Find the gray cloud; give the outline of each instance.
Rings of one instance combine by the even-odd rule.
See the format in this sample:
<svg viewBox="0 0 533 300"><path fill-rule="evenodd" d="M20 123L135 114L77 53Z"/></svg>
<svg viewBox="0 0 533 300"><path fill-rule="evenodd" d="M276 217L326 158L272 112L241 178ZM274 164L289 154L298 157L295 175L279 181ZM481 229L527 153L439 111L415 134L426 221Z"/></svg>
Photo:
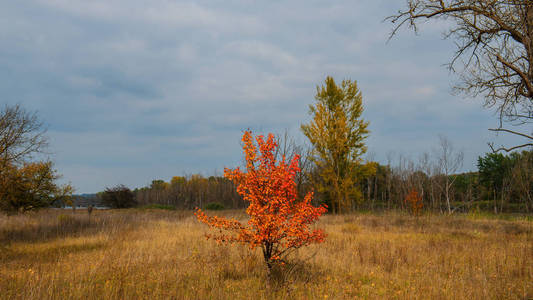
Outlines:
<svg viewBox="0 0 533 300"><path fill-rule="evenodd" d="M146 184L155 178L167 179L173 175L197 172L207 174L241 162L240 135L245 128L266 132L280 132L287 128L300 140L304 140L298 129L301 123L308 121L307 108L314 101L315 87L329 74L340 80L346 78L357 80L364 97L365 116L371 123L372 134L368 141L370 148L382 162L390 150L415 155L437 144L437 134L443 133L466 152L466 169L473 169L476 156L488 150L486 141L513 142L510 138L496 138L485 129L496 124L495 116L481 109L480 100L465 100L450 94L450 85L455 78L442 66L451 56L453 49L452 41L442 41L440 32L447 27L445 23L425 24L419 37L405 30L387 44L390 25L381 21L404 4L387 1L266 1L234 0L221 2L207 1L120 0L116 1L54 0L4 1L0 6L0 89L3 103L21 103L29 109L36 110L49 125L54 160L65 181L71 181L80 192L94 192L118 183L124 183L132 187Z"/></svg>

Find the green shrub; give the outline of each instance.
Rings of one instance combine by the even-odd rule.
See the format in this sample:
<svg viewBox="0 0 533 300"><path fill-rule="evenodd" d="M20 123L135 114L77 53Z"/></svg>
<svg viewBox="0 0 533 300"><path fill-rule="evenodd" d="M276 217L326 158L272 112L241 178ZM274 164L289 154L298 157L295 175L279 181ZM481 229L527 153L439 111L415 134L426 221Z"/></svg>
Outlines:
<svg viewBox="0 0 533 300"><path fill-rule="evenodd" d="M216 202L210 202L212 203L208 203L205 207L205 209L210 210L222 210L224 209L224 205L220 203Z"/></svg>

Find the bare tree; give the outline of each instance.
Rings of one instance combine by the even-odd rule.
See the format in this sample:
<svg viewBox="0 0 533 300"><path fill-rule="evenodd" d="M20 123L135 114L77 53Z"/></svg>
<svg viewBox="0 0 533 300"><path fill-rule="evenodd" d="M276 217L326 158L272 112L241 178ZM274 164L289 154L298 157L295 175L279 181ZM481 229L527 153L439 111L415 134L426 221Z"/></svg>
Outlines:
<svg viewBox="0 0 533 300"><path fill-rule="evenodd" d="M313 163L311 159L312 153L312 148L309 144L303 143L298 143L290 134L288 129L285 129L282 134L277 134L275 137L279 147L277 148L275 153L276 159L281 160L284 156L286 161L291 161L295 155L299 155L298 164L301 171L296 176L297 189L300 197L304 197L309 190L310 178L313 166Z"/></svg>
<svg viewBox="0 0 533 300"><path fill-rule="evenodd" d="M442 175L444 175L444 189L448 213L452 212L451 208L450 197L450 189L454 182L456 177L450 180L450 176L458 171L462 167L464 155L462 151L455 151L452 143L443 135L439 135L439 147L436 153L438 161L439 170Z"/></svg>
<svg viewBox="0 0 533 300"><path fill-rule="evenodd" d="M10 106L5 105L0 112L0 159L4 164L10 164L22 162L33 154L38 153L43 151L47 145L47 139L45 135L45 130L42 123L38 118L36 114L27 111L19 105Z"/></svg>
<svg viewBox="0 0 533 300"><path fill-rule="evenodd" d="M456 87L457 91L473 96L484 95L486 107L496 109L499 114L500 123L498 128L488 129L493 131L511 133L525 138L527 142L507 148L502 146L496 149L490 144L493 151L510 151L517 148L533 146L533 132L528 124L533 123L533 1L529 0L407 0L407 8L388 18L394 25L390 38L394 36L400 27L405 25L417 32L418 21L436 19L452 21L452 27L445 33L445 37L454 39L457 46L457 50L448 66L454 72L459 62L462 67L460 74L461 81ZM504 122L513 125L525 125L525 132L502 127Z"/></svg>
<svg viewBox="0 0 533 300"><path fill-rule="evenodd" d="M433 175L434 175L435 166L432 160L431 159L430 153L426 152L425 152L420 155L419 160L419 166L420 170L426 174L429 187L427 193L430 200L431 206L433 209L436 207L435 194L435 188ZM424 195L421 196L424 197Z"/></svg>

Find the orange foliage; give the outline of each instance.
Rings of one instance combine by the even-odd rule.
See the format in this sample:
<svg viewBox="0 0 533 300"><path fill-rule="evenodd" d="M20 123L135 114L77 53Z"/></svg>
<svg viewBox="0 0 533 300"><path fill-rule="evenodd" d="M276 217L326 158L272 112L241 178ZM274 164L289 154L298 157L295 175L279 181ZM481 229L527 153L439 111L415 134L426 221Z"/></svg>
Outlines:
<svg viewBox="0 0 533 300"><path fill-rule="evenodd" d="M294 250L312 243L320 243L324 241L325 235L321 229L313 230L308 227L327 211L326 205L315 207L311 204L313 193L309 193L302 199L297 199L297 192L294 177L300 171L297 155L288 164L283 156L282 161L277 161L274 154L278 146L271 133L265 141L262 135L256 136L257 148L254 142L251 131L246 131L242 138L246 164L246 172L238 168L233 170L225 168L224 173L225 177L233 181L237 187L237 191L249 205L246 211L250 218L245 225L234 219L228 219L216 216L212 217L206 216L198 207L195 214L200 221L214 228L219 229L219 234L206 236L219 242L236 242L248 245L252 249L258 247L262 249L265 261L270 270L272 263L282 260L285 256Z"/></svg>
<svg viewBox="0 0 533 300"><path fill-rule="evenodd" d="M418 193L418 192L415 188L411 188L407 196L405 197L404 202L410 206L411 212L415 216L419 214L423 206L423 203L422 198Z"/></svg>

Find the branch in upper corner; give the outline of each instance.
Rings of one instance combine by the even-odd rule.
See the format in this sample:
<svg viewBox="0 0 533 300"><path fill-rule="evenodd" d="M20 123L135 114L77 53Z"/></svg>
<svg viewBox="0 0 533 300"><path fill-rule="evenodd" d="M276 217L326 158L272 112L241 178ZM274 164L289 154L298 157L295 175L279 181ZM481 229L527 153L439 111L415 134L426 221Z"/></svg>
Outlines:
<svg viewBox="0 0 533 300"><path fill-rule="evenodd" d="M528 143L516 146L509 148L502 147L495 149L493 143L488 143L489 147L490 147L492 152L496 153L503 150L503 151L510 152L513 150L520 148L526 147L529 146L533 147L533 143Z"/></svg>
<svg viewBox="0 0 533 300"><path fill-rule="evenodd" d="M508 148L502 147L495 149L493 143L488 143L489 146L494 153L504 150L503 151L509 152L513 150L521 148L531 146L529 147L533 147L533 143L527 143ZM489 129L490 131L501 132L506 132L521 136L527 138L533 141L533 137L526 134L502 128L497 128L495 129Z"/></svg>
<svg viewBox="0 0 533 300"><path fill-rule="evenodd" d="M522 133L515 131L510 130L502 128L498 128L494 129L489 129L490 131L494 131L498 132L503 131L501 132L506 132L521 136L527 138L531 140L533 140L533 136L532 136Z"/></svg>

